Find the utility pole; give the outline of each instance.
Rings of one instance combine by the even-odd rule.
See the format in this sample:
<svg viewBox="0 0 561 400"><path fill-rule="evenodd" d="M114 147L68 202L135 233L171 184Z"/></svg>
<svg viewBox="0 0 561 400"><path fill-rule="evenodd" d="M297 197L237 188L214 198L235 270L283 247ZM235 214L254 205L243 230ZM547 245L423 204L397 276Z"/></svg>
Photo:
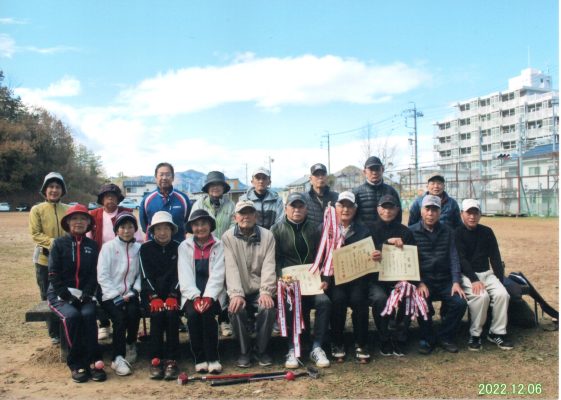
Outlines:
<svg viewBox="0 0 561 400"><path fill-rule="evenodd" d="M418 186L421 180L420 177L420 172L418 162L418 141L417 122L417 118L424 116L422 112L417 111L415 102L410 102L414 107L407 109L402 112L406 119L406 128L407 126L407 118L413 118L413 132L414 138L409 140L414 142L414 163L416 174L416 181L417 179L416 185Z"/></svg>
<svg viewBox="0 0 561 400"><path fill-rule="evenodd" d="M321 136L327 138L327 143L328 161L328 174L330 174L330 139L331 133L330 135L329 131L325 131L326 133L327 134Z"/></svg>
<svg viewBox="0 0 561 400"><path fill-rule="evenodd" d="M270 177L271 179L272 173L272 162L274 162L274 159L270 156L268 156L269 169Z"/></svg>

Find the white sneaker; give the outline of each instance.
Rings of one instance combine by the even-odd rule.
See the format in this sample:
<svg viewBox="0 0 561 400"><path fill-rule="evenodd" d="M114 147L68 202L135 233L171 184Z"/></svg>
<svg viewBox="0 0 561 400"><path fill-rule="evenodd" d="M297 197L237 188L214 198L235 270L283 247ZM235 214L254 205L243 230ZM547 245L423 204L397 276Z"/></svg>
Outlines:
<svg viewBox="0 0 561 400"><path fill-rule="evenodd" d="M326 368L330 366L330 362L327 357L325 353L321 347L315 347L310 354L310 359L315 362L316 367L321 368Z"/></svg>
<svg viewBox="0 0 561 400"><path fill-rule="evenodd" d="M111 332L110 331L110 327L102 327L98 328L98 340L104 340L109 338Z"/></svg>
<svg viewBox="0 0 561 400"><path fill-rule="evenodd" d="M222 366L219 361L212 361L208 363L208 372L211 374L218 374L222 372Z"/></svg>
<svg viewBox="0 0 561 400"><path fill-rule="evenodd" d="M137 350L136 343L131 343L133 344L126 344L126 355L125 359L131 364L136 362L137 358Z"/></svg>
<svg viewBox="0 0 561 400"><path fill-rule="evenodd" d="M197 373L204 373L208 372L209 368L209 366L208 362L204 361L206 362L202 362L195 365L195 369Z"/></svg>
<svg viewBox="0 0 561 400"><path fill-rule="evenodd" d="M224 337L228 337L232 335L232 328L230 323L226 322L222 322L220 325L221 335Z"/></svg>
<svg viewBox="0 0 561 400"><path fill-rule="evenodd" d="M115 372L117 375L122 376L126 376L131 374L132 372L132 368L128 361L124 358L121 356L117 356L113 362L111 363L111 367Z"/></svg>
<svg viewBox="0 0 561 400"><path fill-rule="evenodd" d="M294 349L290 349L286 356L285 367L285 368L290 369L296 369L300 366L299 365L298 361L295 355L295 351Z"/></svg>

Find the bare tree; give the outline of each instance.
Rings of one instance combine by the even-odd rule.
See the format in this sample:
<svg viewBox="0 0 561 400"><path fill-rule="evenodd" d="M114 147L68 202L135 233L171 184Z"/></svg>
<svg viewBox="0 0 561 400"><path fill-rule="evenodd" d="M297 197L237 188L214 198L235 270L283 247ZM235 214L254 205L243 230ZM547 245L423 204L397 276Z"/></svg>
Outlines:
<svg viewBox="0 0 561 400"><path fill-rule="evenodd" d="M362 149L362 158L359 165L363 165L367 158L371 156L377 156L387 168L389 165L393 164L393 161L397 152L397 145L391 145L386 135L384 138L379 137L373 132L372 125L368 124L363 128L362 135L363 140Z"/></svg>

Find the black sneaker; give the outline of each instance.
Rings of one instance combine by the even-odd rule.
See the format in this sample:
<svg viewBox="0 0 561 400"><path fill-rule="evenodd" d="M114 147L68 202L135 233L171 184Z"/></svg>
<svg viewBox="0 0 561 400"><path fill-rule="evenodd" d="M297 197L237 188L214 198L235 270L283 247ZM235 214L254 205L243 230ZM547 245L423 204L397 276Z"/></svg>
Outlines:
<svg viewBox="0 0 561 400"><path fill-rule="evenodd" d="M438 344L441 347L448 352L453 353L458 353L459 349L456 344L450 341L442 340L440 340Z"/></svg>
<svg viewBox="0 0 561 400"><path fill-rule="evenodd" d="M343 345L337 346L339 345L332 345L331 350L332 357L336 359L344 359L346 355L345 348Z"/></svg>
<svg viewBox="0 0 561 400"><path fill-rule="evenodd" d="M84 368L80 368L71 371L71 376L73 381L77 383L83 383L88 381L89 377L88 371Z"/></svg>
<svg viewBox="0 0 561 400"><path fill-rule="evenodd" d="M164 380L175 380L177 379L179 374L179 370L176 361L172 360L168 360L166 364L166 365L164 373Z"/></svg>
<svg viewBox="0 0 561 400"><path fill-rule="evenodd" d="M370 361L370 355L368 351L365 347L357 347L359 346L355 347L355 356L356 360L360 363L366 363Z"/></svg>
<svg viewBox="0 0 561 400"><path fill-rule="evenodd" d="M254 355L260 366L269 366L273 364L273 362L272 358L269 354L265 352L263 353L259 353L255 352Z"/></svg>
<svg viewBox="0 0 561 400"><path fill-rule="evenodd" d="M514 347L512 343L506 336L507 335L501 335L490 333L489 333L487 337L487 340L492 343L496 344L500 349L505 350L510 350Z"/></svg>
<svg viewBox="0 0 561 400"><path fill-rule="evenodd" d="M95 368L95 364L94 366L89 368L89 375L91 380L97 382L101 382L106 381L107 377L106 373L103 368Z"/></svg>
<svg viewBox="0 0 561 400"><path fill-rule="evenodd" d="M251 358L249 353L245 354L240 354L240 355L237 360L236 364L238 367L245 368L249 368L251 365Z"/></svg>
<svg viewBox="0 0 561 400"><path fill-rule="evenodd" d="M471 351L480 351L482 348L481 338L478 336L470 336L470 338L468 342L468 349Z"/></svg>
<svg viewBox="0 0 561 400"><path fill-rule="evenodd" d="M405 343L398 341L393 341L392 343L393 351L393 355L399 357L403 357L405 354L404 347L405 349Z"/></svg>
<svg viewBox="0 0 561 400"><path fill-rule="evenodd" d="M380 354L383 356L392 356L393 354L393 346L391 341L389 340L387 340L380 343Z"/></svg>
<svg viewBox="0 0 561 400"><path fill-rule="evenodd" d="M427 355L431 354L433 350L433 346L427 341L425 340L421 340L419 344L418 351L420 354Z"/></svg>
<svg viewBox="0 0 561 400"><path fill-rule="evenodd" d="M151 362L149 370L149 375L150 379L157 380L162 380L164 377L164 369L163 364L160 359L156 358L154 358Z"/></svg>

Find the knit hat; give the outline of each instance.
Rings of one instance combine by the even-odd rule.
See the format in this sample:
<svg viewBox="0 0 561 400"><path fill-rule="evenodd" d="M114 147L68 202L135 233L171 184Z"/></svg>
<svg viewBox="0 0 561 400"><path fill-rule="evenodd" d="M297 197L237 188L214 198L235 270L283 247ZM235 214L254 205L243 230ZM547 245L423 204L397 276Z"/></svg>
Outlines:
<svg viewBox="0 0 561 400"><path fill-rule="evenodd" d="M131 213L127 211L123 211L118 214L115 219L114 228L114 232L116 233L120 225L127 221L131 221L134 226L135 230L135 232L138 231L138 223L135 216Z"/></svg>
<svg viewBox="0 0 561 400"><path fill-rule="evenodd" d="M215 183L219 183L223 185L224 189L224 194L225 194L230 190L230 186L226 181L225 175L222 172L218 171L212 171L207 174L207 175L204 186L202 187L202 191L208 193L208 189L211 184Z"/></svg>
<svg viewBox="0 0 561 400"><path fill-rule="evenodd" d="M108 193L113 193L117 196L118 200L118 204L124 200L124 197L119 186L113 183L106 183L101 186L101 187L98 193L97 202L98 204L103 205L103 196Z"/></svg>
<svg viewBox="0 0 561 400"><path fill-rule="evenodd" d="M64 217L62 218L61 223L62 228L67 232L70 232L69 223L70 218L74 215L78 214L82 214L87 216L90 222L85 232L92 230L95 224L93 217L89 214L88 210L85 205L80 204L76 204L68 209Z"/></svg>
<svg viewBox="0 0 561 400"><path fill-rule="evenodd" d="M42 197L46 197L46 189L49 183L53 181L55 181L59 183L62 187L62 193L61 198L65 195L67 191L65 183L63 178L61 174L57 172L51 172L45 176L44 181L40 190L40 193L44 196Z"/></svg>
<svg viewBox="0 0 561 400"><path fill-rule="evenodd" d="M173 218L171 214L165 211L157 211L152 218L151 223L149 227L149 231L152 235L155 226L162 223L166 223L170 224L172 228L173 234L175 234L178 232L178 228L176 224L173 222Z"/></svg>
<svg viewBox="0 0 561 400"><path fill-rule="evenodd" d="M215 230L216 229L216 225L215 218L209 214L206 210L201 209L197 209L192 212L187 222L186 227L186 231L189 233L193 233L192 228L192 223L198 220L203 219L207 220L209 223L211 228L210 230L211 232Z"/></svg>

